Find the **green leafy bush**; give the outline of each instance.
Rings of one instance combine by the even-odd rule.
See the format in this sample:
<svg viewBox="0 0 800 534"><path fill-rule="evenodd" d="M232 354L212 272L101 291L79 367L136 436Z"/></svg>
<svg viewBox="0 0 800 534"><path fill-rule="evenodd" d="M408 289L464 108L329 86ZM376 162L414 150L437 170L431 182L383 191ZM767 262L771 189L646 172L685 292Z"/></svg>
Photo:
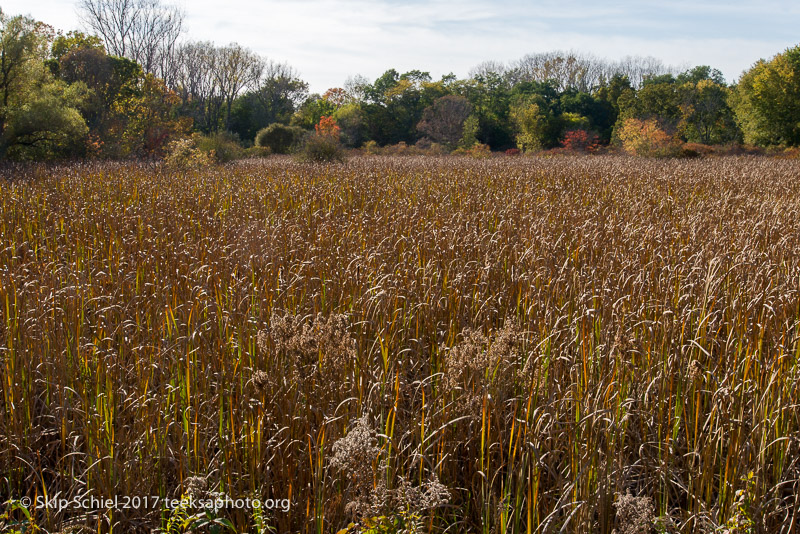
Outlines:
<svg viewBox="0 0 800 534"><path fill-rule="evenodd" d="M220 132L212 135L205 135L195 134L193 138L198 148L204 152L209 153L213 152L214 156L218 162L223 163L243 158L246 153L240 143L237 135L225 132Z"/></svg>
<svg viewBox="0 0 800 534"><path fill-rule="evenodd" d="M345 151L337 137L317 134L312 134L307 137L299 153L299 157L302 161L315 162L341 162L345 160Z"/></svg>
<svg viewBox="0 0 800 534"><path fill-rule="evenodd" d="M255 138L255 147L268 147L273 153L282 154L286 154L292 151L303 138L305 131L301 128L294 126L290 126L278 123L274 123L258 131Z"/></svg>

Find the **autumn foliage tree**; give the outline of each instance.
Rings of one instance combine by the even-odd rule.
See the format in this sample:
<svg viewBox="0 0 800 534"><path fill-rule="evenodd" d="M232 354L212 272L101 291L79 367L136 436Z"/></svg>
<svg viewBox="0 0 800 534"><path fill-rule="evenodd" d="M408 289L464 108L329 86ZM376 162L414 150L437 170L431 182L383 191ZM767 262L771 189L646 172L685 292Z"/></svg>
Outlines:
<svg viewBox="0 0 800 534"><path fill-rule="evenodd" d="M317 135L332 138L338 141L340 132L340 129L336 122L332 116L322 116L318 124L315 125L315 131Z"/></svg>
<svg viewBox="0 0 800 534"><path fill-rule="evenodd" d="M189 133L191 126L191 119L184 117L176 117L175 111L180 102L179 97L165 85L163 81L148 73L142 80L136 92L128 97L118 100L114 105L120 116L124 118L122 136L123 149L125 154L149 157L162 155L168 143Z"/></svg>
<svg viewBox="0 0 800 534"><path fill-rule="evenodd" d="M624 150L630 154L651 157L664 157L677 155L680 150L680 143L665 132L655 119L641 120L633 118L625 120L618 134Z"/></svg>
<svg viewBox="0 0 800 534"><path fill-rule="evenodd" d="M562 143L563 148L573 152L592 152L598 148L598 137L595 133L582 129L577 129L575 130L570 130L565 133Z"/></svg>
<svg viewBox="0 0 800 534"><path fill-rule="evenodd" d="M323 99L329 102L337 109L343 106L348 103L350 99L349 95L345 89L336 87L338 88L329 88L322 96Z"/></svg>
<svg viewBox="0 0 800 534"><path fill-rule="evenodd" d="M800 45L775 56L769 61L761 60L742 76L732 97L737 122L743 131L745 142L763 145L777 145L796 146L800 145Z"/></svg>
<svg viewBox="0 0 800 534"><path fill-rule="evenodd" d="M729 88L711 79L702 79L695 83L686 82L679 89L679 94L681 98L681 120L678 128L687 141L706 144L716 144L734 141L740 137L740 133L734 119L734 114L728 103L731 92Z"/></svg>

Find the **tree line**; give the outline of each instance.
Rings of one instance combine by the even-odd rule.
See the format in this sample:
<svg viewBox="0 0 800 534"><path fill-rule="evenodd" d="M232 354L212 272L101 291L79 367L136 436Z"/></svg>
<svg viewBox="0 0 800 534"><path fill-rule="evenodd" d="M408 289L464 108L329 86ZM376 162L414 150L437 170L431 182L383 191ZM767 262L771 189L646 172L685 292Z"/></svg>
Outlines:
<svg viewBox="0 0 800 534"><path fill-rule="evenodd" d="M255 145L265 152L287 152L323 122L334 126L338 142L349 147L413 144L445 151L473 149L533 151L561 147L586 150L615 144L650 154L686 143L701 145L747 144L764 147L800 146L800 45L766 60L759 60L735 82L728 84L719 71L705 65L679 70L653 58L631 56L615 62L579 53L559 51L526 55L511 63L483 62L461 80L451 73L435 81L428 72L417 70L402 73L390 68L374 81L358 75L322 94L310 94L308 85L290 65L272 61L236 43L224 45L184 39L184 14L178 7L155 0L80 0L79 10L88 32L74 30L64 33L26 16L10 16L0 11L0 158L31 160L90 157L120 158L161 156L175 140L192 138L222 155Z"/></svg>

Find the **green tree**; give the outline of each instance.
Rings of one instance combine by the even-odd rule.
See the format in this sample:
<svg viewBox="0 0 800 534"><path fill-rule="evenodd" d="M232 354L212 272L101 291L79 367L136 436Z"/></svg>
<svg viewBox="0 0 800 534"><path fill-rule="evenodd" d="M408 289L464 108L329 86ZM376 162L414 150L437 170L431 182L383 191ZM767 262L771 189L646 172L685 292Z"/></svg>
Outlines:
<svg viewBox="0 0 800 534"><path fill-rule="evenodd" d="M616 117L616 111L610 103L601 97L585 92L580 92L574 89L569 89L560 95L560 106L562 113L572 113L587 119L589 125L580 127L597 133L602 141L608 142ZM565 130L569 128L565 124Z"/></svg>
<svg viewBox="0 0 800 534"><path fill-rule="evenodd" d="M366 115L370 138L382 145L404 142L411 144L415 142L419 136L416 127L422 117L423 110L437 98L447 93L446 85L447 81L433 82L427 72L412 70L401 75L395 69L389 69L372 84L363 88L367 102L361 107Z"/></svg>
<svg viewBox="0 0 800 534"><path fill-rule="evenodd" d="M779 54L768 61L760 60L740 78L731 98L731 103L746 142L761 145L778 145L795 146L800 145L800 44Z"/></svg>
<svg viewBox="0 0 800 534"><path fill-rule="evenodd" d="M85 146L85 138L89 128L78 110L86 96L86 86L81 84L68 85L57 82L52 82L32 91L25 104L11 111L3 138L3 144L8 156L14 159L41 160L80 154Z"/></svg>
<svg viewBox="0 0 800 534"><path fill-rule="evenodd" d="M350 103L342 106L334 112L333 117L341 129L340 136L342 142L345 146L352 147L358 147L364 143L368 137L367 117L360 104L356 103Z"/></svg>
<svg viewBox="0 0 800 534"><path fill-rule="evenodd" d="M230 126L231 131L239 134L242 139L253 139L257 131L270 124L277 123L288 124L297 107L304 101L308 93L308 84L300 79L298 74L287 64L269 62L265 62L263 73L253 89L235 100L233 105Z"/></svg>
<svg viewBox="0 0 800 534"><path fill-rule="evenodd" d="M489 145L493 149L503 149L515 146L515 137L513 123L509 118L511 99L511 87L503 74L495 69L487 69L476 74L461 87L459 92L469 100L473 107L473 115L477 120L477 130L475 134L476 139L481 143Z"/></svg>
<svg viewBox="0 0 800 534"><path fill-rule="evenodd" d="M78 109L83 105L86 94L86 84L78 83L70 86L54 79L46 63L54 35L52 28L27 17L17 16L9 17L0 11L0 155L21 159L35 159L66 156L79 151L83 145L87 127Z"/></svg>
<svg viewBox="0 0 800 534"><path fill-rule="evenodd" d="M291 124L308 130L313 129L323 116L331 116L336 110L335 105L330 101L317 94L313 94L306 98L306 99L293 115L291 120Z"/></svg>
<svg viewBox="0 0 800 534"><path fill-rule="evenodd" d="M87 96L81 110L93 138L102 141L101 154L113 157L122 157L128 154L124 133L131 118L123 114L131 107L123 105L141 96L144 78L141 67L130 59L106 55L102 49L95 47L79 47L72 49L61 56L58 69L60 79L69 84L85 83L88 88Z"/></svg>
<svg viewBox="0 0 800 534"><path fill-rule="evenodd" d="M94 49L106 53L101 39L97 36L89 35L79 31L70 31L65 35L60 33L55 37L51 46L51 55L54 60L59 61L68 53L74 50L81 49Z"/></svg>
<svg viewBox="0 0 800 534"><path fill-rule="evenodd" d="M45 62L55 76L60 76L60 66L62 58L69 53L75 50L84 49L91 49L100 51L105 56L105 50L101 40L95 36L85 34L79 31L70 31L66 35L59 33L55 38L51 46L51 57Z"/></svg>
<svg viewBox="0 0 800 534"><path fill-rule="evenodd" d="M641 89L637 91L634 103L635 117L643 120L656 119L664 130L669 133L675 133L681 118L680 99L678 88L671 75L666 75L657 82L653 80L646 82Z"/></svg>
<svg viewBox="0 0 800 534"><path fill-rule="evenodd" d="M631 88L623 88L616 100L617 116L612 135L612 142L619 144L619 133L628 119L637 119L645 122L656 121L659 129L672 136L678 134L682 119L681 94L673 76L668 74L646 78L641 88L637 91Z"/></svg>
<svg viewBox="0 0 800 534"><path fill-rule="evenodd" d="M546 113L538 103L528 100L522 100L516 104L511 108L510 117L516 127L517 131L516 137L517 147L524 152L534 151L544 148L549 128L549 121Z"/></svg>
<svg viewBox="0 0 800 534"><path fill-rule="evenodd" d="M720 71L709 66L705 65L700 65L688 70L680 74L676 77L676 82L680 85L687 83L696 84L704 80L708 80L720 86L726 86L724 77Z"/></svg>
<svg viewBox="0 0 800 534"><path fill-rule="evenodd" d="M559 94L552 82L523 82L516 85L513 90L512 102L509 115L512 123L515 127L517 147L524 151L528 151L554 147L559 145L560 138L564 130L564 121L569 117L562 117Z"/></svg>
<svg viewBox="0 0 800 534"><path fill-rule="evenodd" d="M34 85L42 79L45 73L43 67L49 48L51 38L45 26L30 18L19 16L9 17L0 10L0 134L4 131L9 112L14 106L23 103L27 94Z"/></svg>
<svg viewBox="0 0 800 534"><path fill-rule="evenodd" d="M715 144L735 141L741 136L735 121L733 112L728 104L730 90L726 87L709 78L702 78L695 83L687 82L680 87L681 101L680 107L682 116L679 128L680 133L687 141L708 144Z"/></svg>

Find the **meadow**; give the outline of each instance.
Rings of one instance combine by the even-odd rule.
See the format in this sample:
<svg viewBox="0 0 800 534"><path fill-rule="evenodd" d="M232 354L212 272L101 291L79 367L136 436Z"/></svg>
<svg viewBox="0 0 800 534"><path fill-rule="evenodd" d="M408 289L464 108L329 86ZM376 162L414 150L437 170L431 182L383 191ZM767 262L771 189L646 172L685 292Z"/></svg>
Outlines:
<svg viewBox="0 0 800 534"><path fill-rule="evenodd" d="M794 533L800 524L800 162L752 157L664 160L614 156L457 158L364 157L325 167L276 157L186 171L146 163L7 167L0 170L0 491L2 532L285 532L612 533ZM288 506L203 509L188 503L165 508L163 498L255 498ZM156 505L36 507L37 498L79 500L89 498L159 497Z"/></svg>

